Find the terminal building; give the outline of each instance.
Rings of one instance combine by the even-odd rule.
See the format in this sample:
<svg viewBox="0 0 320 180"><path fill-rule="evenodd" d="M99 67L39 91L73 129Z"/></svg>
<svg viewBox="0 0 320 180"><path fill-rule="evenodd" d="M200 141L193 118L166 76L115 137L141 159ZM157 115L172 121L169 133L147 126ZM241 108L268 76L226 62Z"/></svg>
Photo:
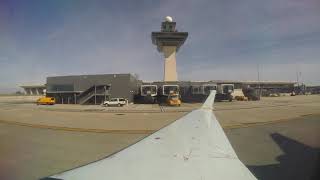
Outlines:
<svg viewBox="0 0 320 180"><path fill-rule="evenodd" d="M218 86L224 85L233 86L233 89L243 89L249 87L253 89L260 90L262 96L268 96L269 94L280 93L290 93L294 91L296 82L264 81L238 81L222 80L200 81L161 81L147 82L137 79L137 77L129 73L127 74L107 74L85 75L59 76L47 77L46 85L27 85L21 86L27 95L41 95L46 91L46 96L55 98L57 104L101 104L102 102L111 98L123 98L127 99L129 103L157 103L157 99L165 97L172 91L177 91L181 96L183 102L201 102L206 98L210 90L217 89Z"/></svg>
<svg viewBox="0 0 320 180"><path fill-rule="evenodd" d="M65 76L47 77L47 82L46 86L47 90L46 96L53 97L56 99L56 103L67 104L100 104L104 101L113 98L119 97L124 98L128 100L128 102L133 102L134 98L134 95L138 93L139 86L140 82L134 75L130 74L101 74L97 75L83 75Z"/></svg>
<svg viewBox="0 0 320 180"><path fill-rule="evenodd" d="M29 84L31 85L21 85L20 87L24 89L24 94L29 95L43 95L45 93L46 85L42 84L33 85Z"/></svg>
<svg viewBox="0 0 320 180"><path fill-rule="evenodd" d="M162 98L169 95L168 91L177 92L180 94L182 102L200 102L204 101L209 94L211 90L217 90L217 96L223 95L225 90L245 90L251 89L251 90L261 94L261 96L269 96L270 94L293 93L294 89L295 82L283 81L242 81L220 80L212 80L208 81L164 81L146 82L142 82L140 89L140 94L138 94L137 102L155 102L156 98Z"/></svg>

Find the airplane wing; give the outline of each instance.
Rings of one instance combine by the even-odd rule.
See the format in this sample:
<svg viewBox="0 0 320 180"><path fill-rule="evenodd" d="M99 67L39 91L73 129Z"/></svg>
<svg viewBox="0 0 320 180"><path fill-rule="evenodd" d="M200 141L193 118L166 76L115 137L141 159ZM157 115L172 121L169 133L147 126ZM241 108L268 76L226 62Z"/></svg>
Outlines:
<svg viewBox="0 0 320 180"><path fill-rule="evenodd" d="M220 180L252 180L256 179L246 167L238 158L227 138L224 132L212 111L216 91L212 91L202 107L193 111L188 114L140 141L106 158L75 169L69 170L59 174L54 175L45 179L82 180L106 179L111 180L206 180L211 180L215 179Z"/></svg>

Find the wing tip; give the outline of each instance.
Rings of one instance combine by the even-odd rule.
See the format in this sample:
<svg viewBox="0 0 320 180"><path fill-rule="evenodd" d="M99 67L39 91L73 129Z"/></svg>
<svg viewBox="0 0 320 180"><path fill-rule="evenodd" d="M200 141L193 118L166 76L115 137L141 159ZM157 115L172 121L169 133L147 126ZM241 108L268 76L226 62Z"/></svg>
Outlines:
<svg viewBox="0 0 320 180"><path fill-rule="evenodd" d="M214 99L215 101L216 90L211 90L209 95L204 103L201 108L202 109L213 109Z"/></svg>

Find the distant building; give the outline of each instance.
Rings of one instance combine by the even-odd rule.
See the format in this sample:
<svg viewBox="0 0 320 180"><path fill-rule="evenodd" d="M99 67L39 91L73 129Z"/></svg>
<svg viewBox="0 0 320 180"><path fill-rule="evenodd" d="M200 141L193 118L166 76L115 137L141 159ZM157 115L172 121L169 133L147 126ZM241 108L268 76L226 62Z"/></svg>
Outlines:
<svg viewBox="0 0 320 180"><path fill-rule="evenodd" d="M21 85L20 87L24 89L24 93L27 95L43 95L45 91L46 87L47 86L39 84L37 85Z"/></svg>
<svg viewBox="0 0 320 180"><path fill-rule="evenodd" d="M320 86L308 86L307 85L306 90L307 93L316 94L320 94Z"/></svg>
<svg viewBox="0 0 320 180"><path fill-rule="evenodd" d="M269 96L270 94L291 93L294 91L294 87L297 82L281 81L245 81L223 80L212 80L210 81L178 81L172 82L174 81L168 82L161 81L149 82L141 82L144 86L148 85L151 86L156 85L156 92L158 97L163 95L162 90L163 85L172 85L170 86L178 85L179 93L182 97L182 101L187 102L201 102L205 100L209 93L210 89L222 90L218 87L229 85L234 86L234 89L245 89L250 88L255 92L261 94L261 96ZM141 91L140 94L144 94Z"/></svg>
<svg viewBox="0 0 320 180"><path fill-rule="evenodd" d="M259 89L261 90L261 95L264 96L268 96L269 94L278 93L291 93L294 91L296 82L290 81L228 81L216 80L210 82L214 82L218 84L221 83L227 83L234 84L236 89L248 88Z"/></svg>
<svg viewBox="0 0 320 180"><path fill-rule="evenodd" d="M47 96L53 97L56 99L56 103L67 104L101 104L105 100L112 98L126 98L130 102L132 102L134 98L134 94L136 94L138 90L139 86L139 81L136 77L131 74L101 74L97 75L83 75L65 76L47 77L47 82L46 86L47 90Z"/></svg>

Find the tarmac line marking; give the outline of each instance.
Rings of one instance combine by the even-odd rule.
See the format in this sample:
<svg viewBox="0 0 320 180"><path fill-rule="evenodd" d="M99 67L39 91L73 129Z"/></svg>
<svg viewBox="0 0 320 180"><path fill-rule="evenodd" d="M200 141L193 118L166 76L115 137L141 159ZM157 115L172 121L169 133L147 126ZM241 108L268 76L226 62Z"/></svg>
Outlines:
<svg viewBox="0 0 320 180"><path fill-rule="evenodd" d="M151 134L157 131L158 130L115 130L95 129L76 128L68 127L55 126L36 124L25 123L21 122L13 121L0 120L0 123L6 124L13 125L28 127L40 129L60 130L61 131L79 132L100 133L121 134ZM265 122L263 122L241 123L233 125L222 125L222 128L226 130L229 129L246 128L254 126L264 125L280 123L285 122L296 119L297 118L291 118L289 119L282 119ZM300 116L305 116L310 115L308 114L306 115L302 115Z"/></svg>
<svg viewBox="0 0 320 180"><path fill-rule="evenodd" d="M46 125L34 124L26 123L14 121L10 121L0 120L0 123L6 124L13 125L28 127L40 129L44 129L57 130L63 131L80 132L102 133L121 134L150 134L156 131L157 130L112 130L98 129L94 129L76 128L67 127L55 126Z"/></svg>
<svg viewBox="0 0 320 180"><path fill-rule="evenodd" d="M162 112L164 112L164 110L163 106L159 105L161 113Z"/></svg>
<svg viewBox="0 0 320 180"><path fill-rule="evenodd" d="M157 130L114 130L96 129L76 128L68 127L54 126L37 124L25 123L21 122L13 121L0 120L0 123L10 124L15 125L24 126L43 129L47 129L67 131L83 132L106 133L115 133L122 134L120 133L137 134L149 134L154 132ZM275 123L279 123L288 121L292 118L288 119L282 119L264 122L241 123L233 125L228 125L222 126L224 130L225 129L230 129L243 128L260 125L265 125ZM314 102L307 102L303 103L299 103L279 104L275 104L264 106L260 106L236 108L239 110L248 109L273 108L272 107L290 106L303 105L312 103ZM99 111L94 112L96 113L98 112L105 113L139 113L143 112L152 113L160 113L165 112L164 107L159 105L160 111L162 112L152 110L142 111L136 111L124 110L120 111L108 110L103 112ZM192 110L180 110L176 111L165 111L168 113L185 112L189 112ZM224 108L220 109L215 109L212 111L223 111L234 110L234 108L231 109L229 108L222 109ZM41 110L58 111L61 109L50 109L40 108ZM85 112L87 113L92 111L77 111L77 109L73 111L68 111L71 112ZM310 114L304 114L306 115L302 115L300 116L305 116ZM67 111L62 111L65 112Z"/></svg>
<svg viewBox="0 0 320 180"><path fill-rule="evenodd" d="M273 124L279 123L286 122L293 120L296 120L297 118L307 116L312 114L304 114L306 115L301 115L293 118L285 119L281 119L269 121L261 122L255 122L241 123L233 125L226 125L221 127L224 129L231 129L244 128L248 128L253 126L257 126Z"/></svg>
<svg viewBox="0 0 320 180"><path fill-rule="evenodd" d="M136 108L135 106L132 110L130 109L120 109L122 110L116 109L63 109L57 108L58 109L40 108L38 109L46 111L65 112L72 112L91 113L159 113L159 111L157 110L146 110L134 109ZM274 104L263 106L244 107L228 108L221 108L217 107L214 111L220 111L239 110L256 109L271 108L287 106L296 107L294 106L300 105L311 104L309 103L292 103L290 104ZM179 109L175 111L164 111L166 110L162 107L164 106L159 105L160 111L161 112L190 112L195 109L197 109L197 107L196 107L192 109L184 110L186 109Z"/></svg>
<svg viewBox="0 0 320 180"><path fill-rule="evenodd" d="M89 113L108 113L112 114L117 113L162 113L158 111L160 110L141 110L137 109L129 110L109 110L87 111L76 109L47 109L43 108L39 110L47 111L62 112L72 112ZM191 112L185 110L182 112Z"/></svg>

